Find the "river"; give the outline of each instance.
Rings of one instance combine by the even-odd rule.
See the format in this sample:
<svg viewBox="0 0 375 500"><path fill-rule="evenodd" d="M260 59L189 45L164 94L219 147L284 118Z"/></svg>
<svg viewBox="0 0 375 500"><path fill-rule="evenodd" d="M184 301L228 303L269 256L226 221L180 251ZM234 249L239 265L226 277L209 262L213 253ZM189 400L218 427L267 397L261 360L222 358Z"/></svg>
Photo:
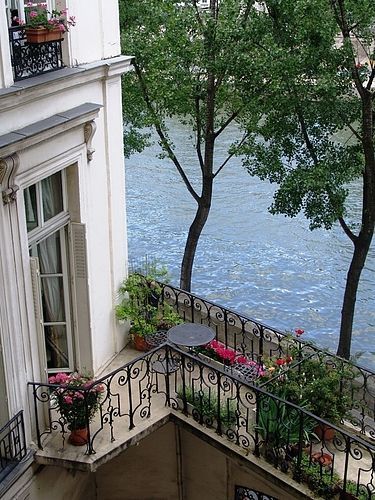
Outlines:
<svg viewBox="0 0 375 500"><path fill-rule="evenodd" d="M281 330L305 329L304 337L334 352L337 348L341 308L346 275L352 254L352 243L337 224L330 232L322 229L310 231L307 220L301 215L292 219L279 215L270 215L266 208L272 203L274 186L249 175L242 166L240 159L233 159L220 174L214 183L214 199L209 219L200 240L197 251L192 282L192 292ZM154 145L126 160L127 212L129 259L136 262L147 256L167 266L171 275L171 283L178 286L180 265L188 229L195 212L195 203L187 191L175 168L169 160L158 158L159 148ZM357 300L351 353L358 356L357 363L375 371L375 246L373 242L362 277ZM191 178L199 178L194 151L186 129L176 122L174 126L173 140ZM357 223L361 205L361 183L354 183L347 201L348 220L353 224ZM225 149L236 131L230 131L216 147L217 158L224 159Z"/></svg>

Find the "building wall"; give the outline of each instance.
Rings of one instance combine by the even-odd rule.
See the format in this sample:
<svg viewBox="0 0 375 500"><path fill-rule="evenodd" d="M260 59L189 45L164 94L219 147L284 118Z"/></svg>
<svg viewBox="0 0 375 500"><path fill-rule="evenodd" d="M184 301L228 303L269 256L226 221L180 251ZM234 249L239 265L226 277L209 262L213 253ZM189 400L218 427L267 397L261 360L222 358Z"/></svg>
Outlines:
<svg viewBox="0 0 375 500"><path fill-rule="evenodd" d="M81 65L73 70L68 68L13 84L9 75L10 61L4 0L0 0L0 134L1 137L87 103L98 104L100 109L85 123L63 126L57 131L37 132L27 140L10 144L0 140L0 342L3 354L0 366L0 375L4 371L5 381L0 392L2 401L8 396L8 411L1 413L0 428L7 413L9 418L22 408L25 412L28 441L32 439L32 417L29 404L27 382L48 379L40 346L43 341L35 312L24 204L24 189L59 171L67 171L70 220L84 225L85 232L87 275L86 280L88 299L85 304L86 325L82 327L77 318L85 300L72 286L72 310L75 357L74 368L99 373L128 341L125 328L117 323L114 312L118 288L127 271L127 259L121 80L122 72L129 70L130 57L120 56L120 49L117 0L64 0L56 2L58 8L68 7L69 13L77 17L77 25L64 37L64 50L71 65ZM13 202L3 203L1 195L11 183L17 190ZM87 131L94 131L91 139ZM12 158L16 158L13 169Z"/></svg>
<svg viewBox="0 0 375 500"><path fill-rule="evenodd" d="M258 468L243 460L240 456L236 459L211 445L208 441L204 440L176 424L171 423L145 438L136 446L129 449L97 470L96 475L96 500L227 500L234 499L236 485L247 487L282 500L309 498L303 492L299 493L286 485L283 489L274 477L275 469L270 473L266 471L260 472Z"/></svg>

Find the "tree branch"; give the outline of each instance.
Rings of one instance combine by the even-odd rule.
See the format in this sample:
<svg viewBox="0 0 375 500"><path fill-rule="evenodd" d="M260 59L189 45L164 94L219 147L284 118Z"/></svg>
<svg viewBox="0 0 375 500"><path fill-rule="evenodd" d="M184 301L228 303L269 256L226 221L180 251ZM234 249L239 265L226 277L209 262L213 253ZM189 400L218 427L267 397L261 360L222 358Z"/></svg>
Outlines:
<svg viewBox="0 0 375 500"><path fill-rule="evenodd" d="M241 109L239 109L231 114L219 129L215 132L214 133L214 138L216 139L227 127L238 115L240 113Z"/></svg>
<svg viewBox="0 0 375 500"><path fill-rule="evenodd" d="M200 198L196 191L194 189L190 182L177 158L174 153L168 141L168 140L161 127L159 121L157 114L154 109L150 98L148 94L147 87L143 77L142 71L135 60L133 60L133 65L141 88L142 94L146 104L147 108L152 116L155 128L160 140L162 146L175 166L186 186L189 192L196 201L199 202Z"/></svg>
<svg viewBox="0 0 375 500"><path fill-rule="evenodd" d="M358 238L350 229L347 225L345 221L342 217L338 217L340 218L338 219L341 226L345 233L354 244L356 242Z"/></svg>
<svg viewBox="0 0 375 500"><path fill-rule="evenodd" d="M195 118L197 131L196 150L201 170L203 173L204 167L204 162L202 154L201 145L201 129L200 106L200 98L198 94L195 97Z"/></svg>
<svg viewBox="0 0 375 500"><path fill-rule="evenodd" d="M228 155L228 156L218 169L213 175L213 179L214 178L222 171L225 166L229 161L235 154L235 152L232 153ZM246 133L241 140L238 145L238 147L242 145L249 136L249 133Z"/></svg>

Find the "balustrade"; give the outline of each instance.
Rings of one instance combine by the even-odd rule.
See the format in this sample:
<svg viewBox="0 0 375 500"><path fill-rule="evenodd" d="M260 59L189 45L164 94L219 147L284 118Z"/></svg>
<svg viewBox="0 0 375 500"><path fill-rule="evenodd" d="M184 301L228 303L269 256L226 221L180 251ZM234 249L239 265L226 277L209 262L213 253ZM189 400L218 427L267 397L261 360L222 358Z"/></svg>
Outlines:
<svg viewBox="0 0 375 500"><path fill-rule="evenodd" d="M41 74L58 70L64 67L62 59L62 39L58 40L39 43L28 43L25 28L21 26L9 28L9 35L11 58L11 63L13 70L14 81L17 81L36 76Z"/></svg>
<svg viewBox="0 0 375 500"><path fill-rule="evenodd" d="M2 481L19 463L26 455L26 448L25 433L23 417L23 412L19 411L0 431L0 481Z"/></svg>
<svg viewBox="0 0 375 500"><path fill-rule="evenodd" d="M72 389L81 393L79 399L89 401L89 391L100 392L101 396L95 417L92 423L87 412L88 440L84 452L90 455L100 452L99 447L120 444L126 433L138 427L144 429L144 421L153 417L162 408L166 408L178 418L179 414L212 432L246 452L265 459L278 469L299 482L305 482L322 496L340 489L344 491L350 487L361 493L361 498L370 498L375 492L373 465L375 461L375 446L356 435L344 426L331 424L303 408L278 397L259 385L247 383L233 371L211 365L192 353L168 344L164 344L94 382L92 386ZM70 387L53 384L30 383L33 394L39 446L48 445L48 435L60 433L63 447L67 448L67 437L70 431L69 423L60 410L54 394L59 390L62 397L69 390L69 401L74 401ZM319 438L314 429L326 426L334 430L335 435L331 441L325 432ZM327 491L320 490L323 484Z"/></svg>

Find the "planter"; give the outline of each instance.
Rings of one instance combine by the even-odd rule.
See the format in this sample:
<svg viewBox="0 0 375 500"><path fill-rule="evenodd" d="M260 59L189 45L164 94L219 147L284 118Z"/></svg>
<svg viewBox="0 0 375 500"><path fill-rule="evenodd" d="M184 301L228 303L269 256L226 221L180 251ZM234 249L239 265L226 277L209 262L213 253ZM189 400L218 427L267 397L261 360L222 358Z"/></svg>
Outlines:
<svg viewBox="0 0 375 500"><path fill-rule="evenodd" d="M133 344L136 350L143 352L145 352L149 350L150 348L149 344L147 342L144 337L138 334L132 334L134 335L133 340Z"/></svg>
<svg viewBox="0 0 375 500"><path fill-rule="evenodd" d="M335 430L332 428L328 426L323 424L319 424L314 428L314 432L318 437L321 441L326 442L331 441L334 439L335 435Z"/></svg>
<svg viewBox="0 0 375 500"><path fill-rule="evenodd" d="M87 427L85 428L72 430L68 440L69 443L75 446L81 446L88 443L88 429Z"/></svg>
<svg viewBox="0 0 375 500"><path fill-rule="evenodd" d="M63 36L63 32L58 29L49 30L46 28L28 28L25 30L27 41L28 43L37 44L49 42L62 40Z"/></svg>
<svg viewBox="0 0 375 500"><path fill-rule="evenodd" d="M214 368L223 371L223 370L227 372L230 371L230 366L229 366L202 353L198 353L198 358L205 362Z"/></svg>
<svg viewBox="0 0 375 500"><path fill-rule="evenodd" d="M327 453L316 452L311 455L313 461L325 467L330 468L332 467L332 455L331 455Z"/></svg>

